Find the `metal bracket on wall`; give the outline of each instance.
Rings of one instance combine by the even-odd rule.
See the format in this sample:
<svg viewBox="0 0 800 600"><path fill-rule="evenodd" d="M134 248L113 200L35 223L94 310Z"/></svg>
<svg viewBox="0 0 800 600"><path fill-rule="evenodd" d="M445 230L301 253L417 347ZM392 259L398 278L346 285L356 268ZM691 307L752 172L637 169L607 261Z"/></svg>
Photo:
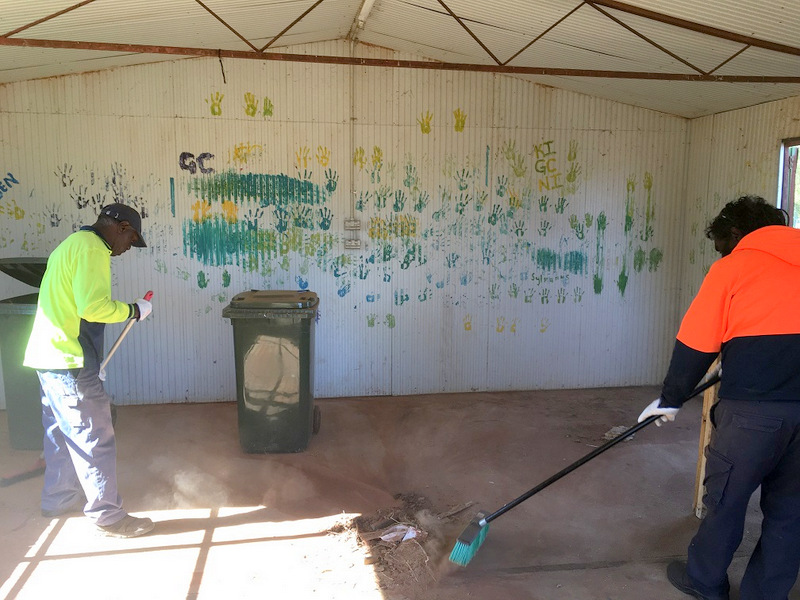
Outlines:
<svg viewBox="0 0 800 600"><path fill-rule="evenodd" d="M344 220L344 230L360 230L361 225L359 220L351 218Z"/></svg>
<svg viewBox="0 0 800 600"><path fill-rule="evenodd" d="M356 250L361 248L361 244L359 239L345 239L344 244L345 249L356 249Z"/></svg>

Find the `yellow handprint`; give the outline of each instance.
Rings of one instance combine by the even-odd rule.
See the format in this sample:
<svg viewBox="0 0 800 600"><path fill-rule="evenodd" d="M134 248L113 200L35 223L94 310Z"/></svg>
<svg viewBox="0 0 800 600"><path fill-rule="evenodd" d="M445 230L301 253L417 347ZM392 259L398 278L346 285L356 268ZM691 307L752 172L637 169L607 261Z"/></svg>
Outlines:
<svg viewBox="0 0 800 600"><path fill-rule="evenodd" d="M417 119L423 134L428 134L431 130L431 122L433 115L428 111L425 113L420 115L420 118Z"/></svg>
<svg viewBox="0 0 800 600"><path fill-rule="evenodd" d="M463 132L467 116L459 107L458 109L453 112L455 119L454 130L457 132Z"/></svg>

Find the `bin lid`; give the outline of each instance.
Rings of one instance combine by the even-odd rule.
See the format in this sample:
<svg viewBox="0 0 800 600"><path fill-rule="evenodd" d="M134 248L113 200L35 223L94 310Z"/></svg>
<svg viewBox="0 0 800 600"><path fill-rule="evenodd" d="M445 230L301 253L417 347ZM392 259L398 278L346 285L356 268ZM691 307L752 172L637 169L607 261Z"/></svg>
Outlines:
<svg viewBox="0 0 800 600"><path fill-rule="evenodd" d="M255 310L274 309L303 309L314 308L318 303L318 297L315 292L305 291L277 290L252 290L235 295L230 302L230 308L237 309L251 309Z"/></svg>
<svg viewBox="0 0 800 600"><path fill-rule="evenodd" d="M32 257L20 257L18 258L6 258L0 259L0 271L1 271L28 285L35 287L40 287L47 263L48 258Z"/></svg>

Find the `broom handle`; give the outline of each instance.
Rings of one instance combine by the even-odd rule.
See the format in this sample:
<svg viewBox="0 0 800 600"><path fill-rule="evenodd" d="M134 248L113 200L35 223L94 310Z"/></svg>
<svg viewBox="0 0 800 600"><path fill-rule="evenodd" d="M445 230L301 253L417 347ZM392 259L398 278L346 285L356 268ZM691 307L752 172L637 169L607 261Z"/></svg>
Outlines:
<svg viewBox="0 0 800 600"><path fill-rule="evenodd" d="M129 320L115 342L109 350L105 358L100 365L99 372L104 374L105 368L113 355L116 351L125 337L136 321L136 317L129 319ZM144 295L144 299L148 301L153 297L153 291L149 291Z"/></svg>
<svg viewBox="0 0 800 600"><path fill-rule="evenodd" d="M610 441L594 450L520 496L493 513L482 519L487 523L497 518L563 477L591 460L661 417L658 415L653 415L637 424ZM690 399L716 384L720 381L720 377L717 373L693 390L686 400Z"/></svg>

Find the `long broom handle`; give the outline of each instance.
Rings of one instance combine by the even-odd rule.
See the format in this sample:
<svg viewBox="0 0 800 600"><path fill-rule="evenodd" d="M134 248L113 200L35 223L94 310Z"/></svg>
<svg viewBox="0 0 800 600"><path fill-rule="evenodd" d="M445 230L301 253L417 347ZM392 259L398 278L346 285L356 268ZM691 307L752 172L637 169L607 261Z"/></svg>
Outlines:
<svg viewBox="0 0 800 600"><path fill-rule="evenodd" d="M599 447L528 491L505 505L501 508L483 519L487 523L497 518L563 477L627 438L658 419L662 415L652 415L605 444ZM706 381L693 390L685 400L689 400L719 382L721 377L717 372Z"/></svg>
<svg viewBox="0 0 800 600"><path fill-rule="evenodd" d="M99 372L104 374L106 366L117 349L136 321L136 317L129 319L129 320L115 342L109 350L105 358L100 365ZM153 291L148 291L143 298L148 301L152 299L153 295Z"/></svg>

